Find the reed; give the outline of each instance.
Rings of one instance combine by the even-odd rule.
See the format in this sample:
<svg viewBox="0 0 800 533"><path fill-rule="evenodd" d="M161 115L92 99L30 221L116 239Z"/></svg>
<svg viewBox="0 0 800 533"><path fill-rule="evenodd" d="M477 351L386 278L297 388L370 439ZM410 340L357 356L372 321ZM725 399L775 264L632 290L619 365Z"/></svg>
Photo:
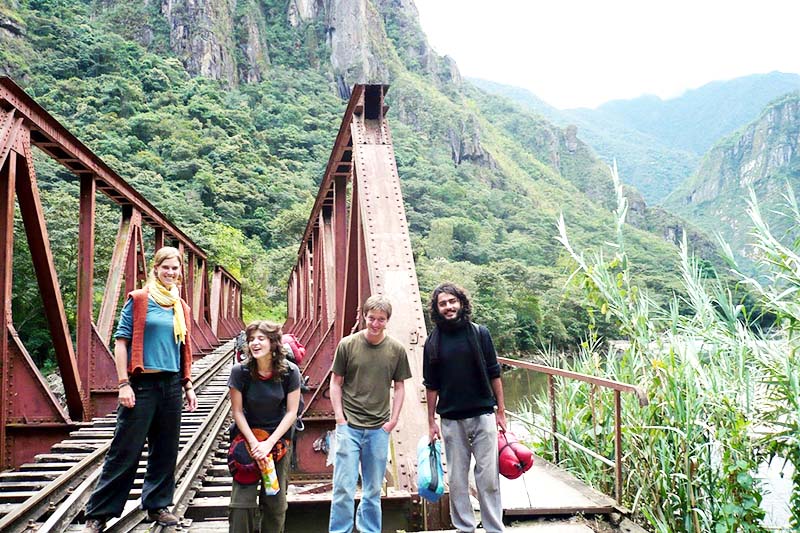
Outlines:
<svg viewBox="0 0 800 533"><path fill-rule="evenodd" d="M754 225L754 238L764 272L760 277L746 276L732 263L733 271L759 298L760 308L781 318L767 340L752 320L753 312L736 299L736 290L717 277L708 277L690 252L684 236L679 253L683 292L664 307L631 280L632 266L625 251L624 226L627 205L616 171L612 169L618 196L616 242L599 251L581 252L571 246L563 216L558 220L559 240L576 265L571 280L581 286L593 311L616 323L631 344L621 352L605 354L591 329L579 355L569 364L571 369L643 386L648 392L650 404L641 408L633 398L623 397L624 455L625 477L623 501L640 523L658 532L763 532L762 487L756 476L758 466L770 455L780 455L800 467L800 355L797 350L800 325L800 255L771 234L752 195L749 212ZM559 431L570 438L609 457L613 456L613 397L571 380L559 383L558 406ZM579 451L562 446L562 465L609 494L613 489L613 474L608 467ZM799 473L796 467L791 508L795 528L800 522ZM800 213L790 191L786 196L789 211L800 226ZM538 453L551 453L551 440L537 442ZM536 398L539 410L548 409L547 397Z"/></svg>

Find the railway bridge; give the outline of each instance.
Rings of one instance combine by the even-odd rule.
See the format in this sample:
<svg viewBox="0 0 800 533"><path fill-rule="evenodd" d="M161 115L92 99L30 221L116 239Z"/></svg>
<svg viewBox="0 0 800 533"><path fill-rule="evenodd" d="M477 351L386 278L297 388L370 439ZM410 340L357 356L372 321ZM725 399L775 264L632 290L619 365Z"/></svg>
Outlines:
<svg viewBox="0 0 800 533"><path fill-rule="evenodd" d="M200 408L182 422L176 507L185 527L224 519L231 482L224 461L226 419L229 415L226 381L232 359L232 338L243 328L240 283L221 265L208 265L208 254L8 78L0 79L0 310L5 330L0 337L0 468L9 470L0 475L0 531L65 531L82 518L80 512L93 485L113 430L117 391L115 370L109 343L122 295L144 283L150 253L164 244L175 245L184 255L186 268L181 292L192 309L194 369ZM405 344L414 377L406 383L406 399L399 424L393 432L383 500L387 518L386 530L443 529L450 525L446 502L430 506L416 495L416 441L427 432L427 411L422 383L422 350L426 329L384 97L386 85L355 85L344 115L288 281L285 331L295 333L308 349L302 368L306 381L304 423L294 448L288 531L296 521L298 531L323 531L330 499L332 470L327 461L326 435L335 425L328 386L335 347L342 337L363 327L360 305L372 292L388 295L395 308L388 332ZM76 178L80 186L77 267L76 309L67 309L56 272L35 172L33 148L57 161ZM16 332L12 310L15 199L18 206L64 389L65 406L57 399ZM96 207L99 192L119 208L119 224L108 265L96 265ZM504 359L508 363L548 374L552 394L554 377L560 375L613 389L618 407L620 393L641 393L636 387ZM609 513L618 507L612 498L585 490L580 502L548 511ZM130 531L139 527L145 516L135 507L142 481L137 482L124 516L108 526L111 531ZM622 475L620 429L618 423L614 465L619 499ZM549 504L536 505L529 499L506 513L542 514ZM107 272L105 282L95 279L97 272ZM519 485L508 492L520 499ZM541 486L545 492L568 490Z"/></svg>

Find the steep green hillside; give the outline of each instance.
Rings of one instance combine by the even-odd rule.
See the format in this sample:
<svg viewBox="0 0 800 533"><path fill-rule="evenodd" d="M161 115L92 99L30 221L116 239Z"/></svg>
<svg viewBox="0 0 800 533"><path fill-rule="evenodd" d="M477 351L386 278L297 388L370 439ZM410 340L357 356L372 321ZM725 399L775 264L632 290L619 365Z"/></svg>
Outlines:
<svg viewBox="0 0 800 533"><path fill-rule="evenodd" d="M734 252L745 261L753 259L754 250L745 245L753 240L748 235L751 229L745 210L748 197L747 189L752 188L759 199L762 213L776 235L796 237L797 230L786 216L777 213L785 203L783 199L789 184L795 191L800 190L800 92L795 92L778 99L763 110L759 118L737 132L722 140L707 153L697 172L670 195L665 202L666 207L682 214L707 230L718 232L730 243Z"/></svg>
<svg viewBox="0 0 800 533"><path fill-rule="evenodd" d="M165 4L143 2L27 0L0 12L0 67L191 236L244 281L246 318L283 315L286 278L337 128L350 84L355 81L390 82L390 117L422 291L446 277L465 284L477 297L479 319L490 325L502 350L527 350L546 342L569 346L582 338L588 320L576 297L561 294L570 265L554 238L556 217L563 211L577 242L596 245L610 240L613 229L610 177L608 171L574 135L516 108L499 103L461 81L456 66L432 52L419 28L413 3L407 0L372 0L363 11L355 0L328 5L304 1L202 0L170 13ZM674 247L648 233L631 230L631 255L637 256L641 279L666 298L674 285ZM76 184L44 162L38 170L45 203L75 205ZM32 338L39 329L30 280L18 275L14 314L28 319L22 332ZM56 253L60 276L68 277L75 259L67 250ZM113 238L113 221L99 240L101 257Z"/></svg>
<svg viewBox="0 0 800 533"><path fill-rule="evenodd" d="M650 94L631 100L620 100L609 102L595 109L581 109L559 110L548 105L526 90L481 80L471 80L478 86L492 93L505 96L529 108L559 125L575 124L578 129L578 137L589 144L606 161L617 160L622 179L640 191L649 203L659 203L685 179L695 171L702 155L718 140L755 119L766 104L775 98L800 88L800 75L774 72L767 74L749 76L727 81L713 82L672 99L664 100Z"/></svg>
<svg viewBox="0 0 800 533"><path fill-rule="evenodd" d="M668 146L689 151L698 154L703 154L720 139L756 118L767 103L782 95L800 89L800 75L777 72L742 77L726 81L716 81L686 92L677 98L663 100L654 96L643 96L637 99L612 101L602 105L594 111L586 110L572 110L577 114L601 116L659 139Z"/></svg>

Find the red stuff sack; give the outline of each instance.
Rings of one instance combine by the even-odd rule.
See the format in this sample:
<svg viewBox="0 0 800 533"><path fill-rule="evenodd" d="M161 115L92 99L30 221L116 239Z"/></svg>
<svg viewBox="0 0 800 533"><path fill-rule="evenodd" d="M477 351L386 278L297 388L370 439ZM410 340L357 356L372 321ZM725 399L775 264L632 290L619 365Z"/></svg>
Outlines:
<svg viewBox="0 0 800 533"><path fill-rule="evenodd" d="M518 441L515 435L508 431L504 432L500 431L498 435L499 465L499 470L500 474L509 479L516 479L531 468L533 461L533 453L528 448Z"/></svg>
<svg viewBox="0 0 800 533"><path fill-rule="evenodd" d="M283 344L288 345L291 350L294 361L293 361L296 365L300 366L306 354L306 350L304 346L294 334L289 333L287 334L283 334L281 341Z"/></svg>

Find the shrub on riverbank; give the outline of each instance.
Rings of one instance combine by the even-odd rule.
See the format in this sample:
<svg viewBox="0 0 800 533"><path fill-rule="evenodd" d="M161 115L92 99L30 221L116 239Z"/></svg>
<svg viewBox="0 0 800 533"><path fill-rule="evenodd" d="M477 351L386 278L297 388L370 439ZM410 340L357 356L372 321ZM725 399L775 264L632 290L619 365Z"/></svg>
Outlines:
<svg viewBox="0 0 800 533"><path fill-rule="evenodd" d="M797 352L797 331L800 321L797 292L800 287L800 256L773 236L761 219L754 197L749 212L754 223L756 244L765 272L758 278L739 276L742 282L760 296L760 310L779 317L767 339L754 325L759 318L733 295L738 291L700 267L683 242L680 253L680 267L686 297L680 301L676 296L668 307L659 306L647 292L632 283L622 230L627 206L618 183L617 238L612 255L595 252L586 255L571 246L563 219L559 222L560 241L577 266L571 280L581 285L596 313L614 322L630 343L623 351L601 359L591 329L581 355L570 365L572 370L642 386L647 392L650 404L641 408L633 395L623 395L623 504L631 508L640 522L659 532L763 531L762 489L755 474L769 453L787 457L795 466L800 466L800 369ZM559 433L608 457L613 457L614 396L567 379L559 384L558 405ZM607 493L613 492L613 470L572 447L561 446L562 465ZM800 525L800 478L796 472L791 504L793 525ZM553 443L545 439L537 451L548 458ZM800 214L789 192L789 210L800 225ZM541 410L549 410L546 397L541 397Z"/></svg>

